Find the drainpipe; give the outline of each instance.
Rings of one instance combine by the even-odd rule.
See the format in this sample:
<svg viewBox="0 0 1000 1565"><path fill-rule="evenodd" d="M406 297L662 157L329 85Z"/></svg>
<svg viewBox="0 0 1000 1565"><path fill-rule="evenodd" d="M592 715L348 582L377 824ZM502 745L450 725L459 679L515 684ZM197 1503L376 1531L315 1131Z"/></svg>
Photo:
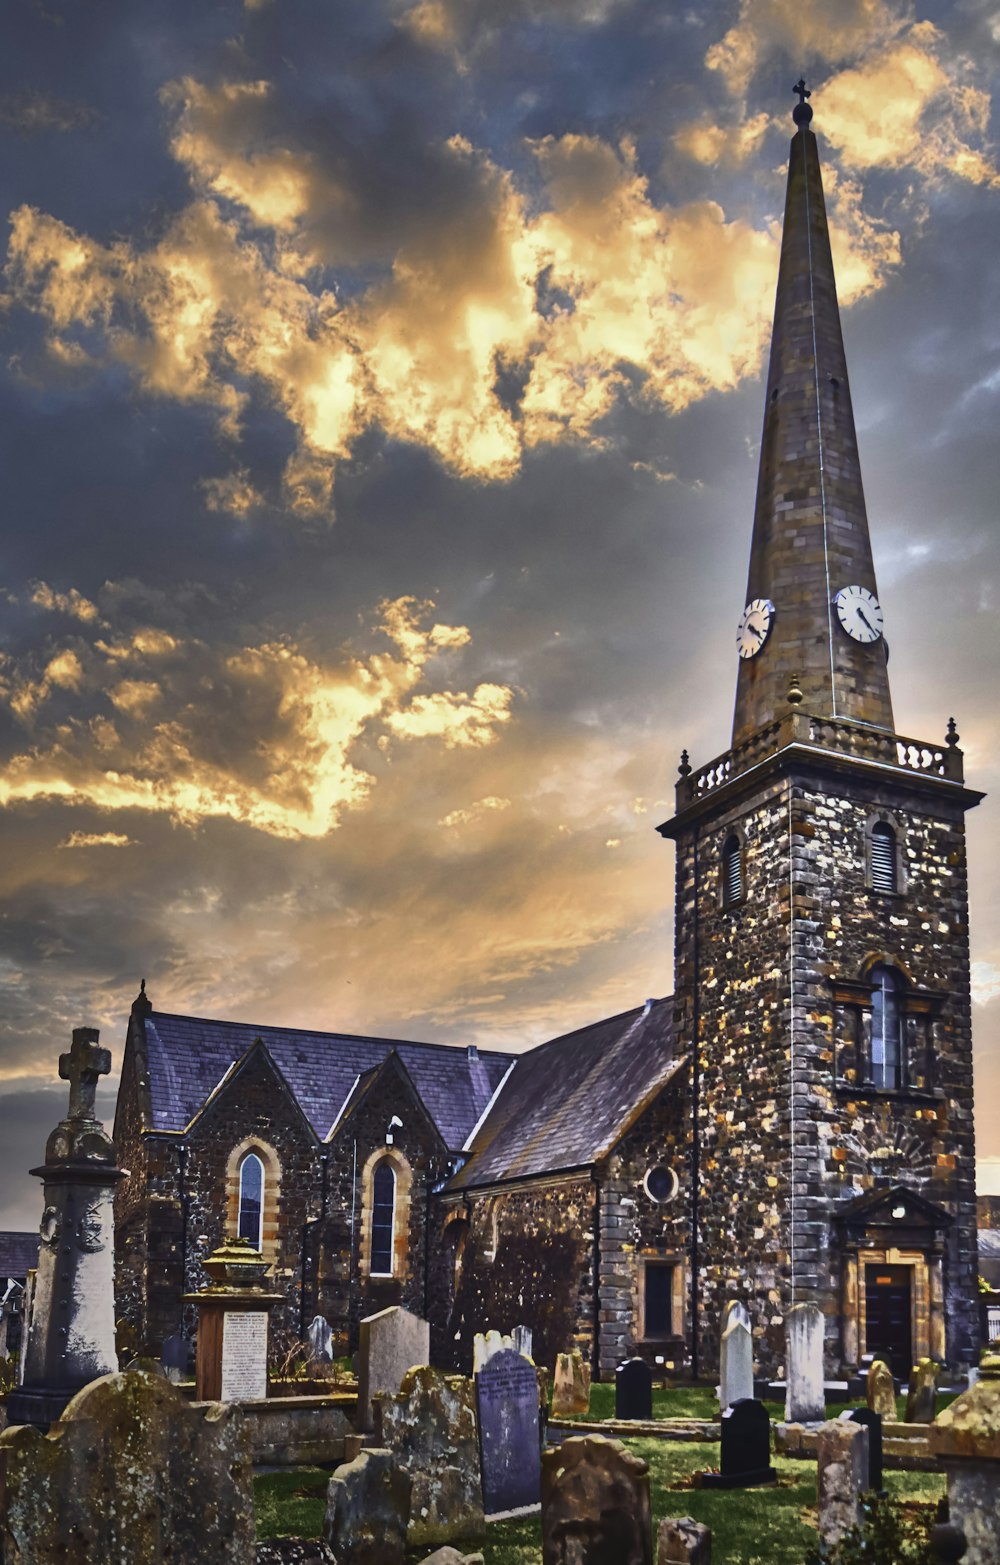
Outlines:
<svg viewBox="0 0 1000 1565"><path fill-rule="evenodd" d="M690 1250L691 1264L691 1374L693 1383L697 1381L700 1367L699 1338L700 1283L699 1222L700 1143L699 1139L700 1075L700 931L698 829L695 825L693 840L693 880L694 912L692 938L692 980L693 984L691 1110L692 1117L690 1222L691 1226Z"/></svg>

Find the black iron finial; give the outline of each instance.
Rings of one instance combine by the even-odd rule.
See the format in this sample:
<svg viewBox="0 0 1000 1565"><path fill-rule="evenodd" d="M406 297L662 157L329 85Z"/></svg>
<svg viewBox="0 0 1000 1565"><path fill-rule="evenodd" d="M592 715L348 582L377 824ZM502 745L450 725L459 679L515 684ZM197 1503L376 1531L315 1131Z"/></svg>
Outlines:
<svg viewBox="0 0 1000 1565"><path fill-rule="evenodd" d="M792 90L799 95L799 102L793 110L793 119L797 126L807 126L813 117L813 111L806 100L811 96L811 92L807 88L803 77L801 77Z"/></svg>

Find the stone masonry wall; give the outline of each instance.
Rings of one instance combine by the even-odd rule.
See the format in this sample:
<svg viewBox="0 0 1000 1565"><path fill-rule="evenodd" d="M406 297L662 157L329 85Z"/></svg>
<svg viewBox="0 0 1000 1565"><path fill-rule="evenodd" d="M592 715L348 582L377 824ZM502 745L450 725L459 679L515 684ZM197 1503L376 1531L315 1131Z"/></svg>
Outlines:
<svg viewBox="0 0 1000 1565"><path fill-rule="evenodd" d="M974 1169L966 870L960 805L915 778L879 776L878 784L839 765L836 772L778 777L698 825L698 927L701 1021L701 1351L705 1368L716 1363L718 1314L728 1297L742 1297L751 1309L758 1369L771 1374L783 1368L784 1313L792 1301L813 1300L827 1313L828 1372L837 1369L844 1355L841 1262L831 1215L851 1198L879 1184L906 1183L953 1214L944 1268L948 1360L967 1359L974 1345ZM858 980L866 962L881 958L905 970L915 987L946 992L933 1032L933 1080L923 1092L876 1093L838 1079L832 980ZM676 1023L679 1048L693 1033L695 867L693 830L678 840ZM873 809L889 808L903 833L908 887L900 897L878 895L865 887L865 828ZM746 900L731 911L722 910L719 876L722 843L734 826L745 834Z"/></svg>
<svg viewBox="0 0 1000 1565"><path fill-rule="evenodd" d="M430 1312L434 1362L471 1374L473 1335L491 1328L507 1332L520 1323L533 1327L535 1361L554 1370L556 1353L579 1347L588 1363L592 1355L595 1319L593 1260L595 1185L586 1173L447 1198L439 1208L438 1230L445 1225L438 1244Z"/></svg>

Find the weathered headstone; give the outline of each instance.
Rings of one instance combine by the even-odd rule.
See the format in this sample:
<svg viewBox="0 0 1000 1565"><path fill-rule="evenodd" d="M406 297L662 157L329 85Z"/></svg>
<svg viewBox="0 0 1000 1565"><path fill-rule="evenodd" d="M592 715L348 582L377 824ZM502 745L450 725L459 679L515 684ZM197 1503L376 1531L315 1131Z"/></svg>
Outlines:
<svg viewBox="0 0 1000 1565"><path fill-rule="evenodd" d="M751 1330L751 1320L748 1308L742 1300L729 1300L724 1306L720 1323L720 1342L729 1326L736 1320Z"/></svg>
<svg viewBox="0 0 1000 1565"><path fill-rule="evenodd" d="M0 1540L4 1565L117 1565L121 1562L181 1560L186 1565L243 1565L254 1556L254 1517L249 1433L237 1408L195 1408L162 1376L136 1371L102 1377L81 1390L46 1437L27 1427L10 1427L0 1437L0 1464L5 1474L5 1496L0 1518Z"/></svg>
<svg viewBox="0 0 1000 1565"><path fill-rule="evenodd" d="M776 1482L776 1471L770 1461L770 1421L763 1403L752 1398L739 1400L722 1415L720 1469L719 1473L705 1472L701 1474L701 1486L708 1488L731 1488L757 1486Z"/></svg>
<svg viewBox="0 0 1000 1565"><path fill-rule="evenodd" d="M186 1303L194 1303L198 1310L196 1365L196 1397L200 1400L244 1401L261 1400L267 1397L268 1320L270 1310L285 1300L283 1295L269 1292L266 1283L271 1264L247 1238L227 1238L202 1264L210 1280L204 1289L183 1296Z"/></svg>
<svg viewBox="0 0 1000 1565"><path fill-rule="evenodd" d="M475 1333L473 1345L473 1369L475 1375L493 1355L503 1350L513 1350L513 1342L511 1337L492 1329L484 1333Z"/></svg>
<svg viewBox="0 0 1000 1565"><path fill-rule="evenodd" d="M867 1373L866 1401L869 1408L880 1415L886 1421L895 1421L897 1416L895 1384L890 1367L883 1360L873 1360Z"/></svg>
<svg viewBox="0 0 1000 1565"><path fill-rule="evenodd" d="M561 1445L545 1452L542 1459L542 1565L652 1565L652 1538L648 1465L619 1442L598 1435L566 1439Z"/></svg>
<svg viewBox="0 0 1000 1565"><path fill-rule="evenodd" d="M831 1552L847 1531L860 1525L863 1517L861 1499L867 1485L869 1469L868 1431L863 1425L837 1419L823 1424L817 1433L817 1487L820 1541Z"/></svg>
<svg viewBox="0 0 1000 1565"><path fill-rule="evenodd" d="M70 1083L68 1113L48 1137L44 1164L29 1172L43 1180L44 1208L41 1222L39 1259L23 1353L23 1378L8 1400L8 1422L47 1428L85 1384L118 1368L115 1342L113 1189L125 1175L116 1165L115 1146L93 1113L98 1078L110 1070L111 1052L98 1047L99 1032L91 1027L73 1030L71 1050L59 1057L59 1076Z"/></svg>
<svg viewBox="0 0 1000 1565"><path fill-rule="evenodd" d="M553 1387L552 1406L552 1418L577 1416L589 1412L590 1382L590 1370L579 1350L557 1355Z"/></svg>
<svg viewBox="0 0 1000 1565"><path fill-rule="evenodd" d="M503 1349L489 1359L475 1377L480 1445L483 1500L486 1516L537 1506L540 1499L540 1466L537 1377L534 1366L525 1358L512 1350Z"/></svg>
<svg viewBox="0 0 1000 1565"><path fill-rule="evenodd" d="M352 1461L337 1468L332 1475L328 1487L323 1536L342 1565L404 1565L411 1500L411 1476L388 1450L371 1448L362 1452Z"/></svg>
<svg viewBox="0 0 1000 1565"><path fill-rule="evenodd" d="M652 1372L647 1364L641 1359L633 1357L617 1367L615 1382L616 1391L615 1404L615 1417L620 1420L650 1420L652 1416Z"/></svg>
<svg viewBox="0 0 1000 1565"><path fill-rule="evenodd" d="M190 1344L181 1333L173 1333L165 1339L161 1348L160 1361L165 1375L172 1383L176 1384L188 1375L190 1364Z"/></svg>
<svg viewBox="0 0 1000 1565"><path fill-rule="evenodd" d="M906 1402L905 1417L906 1423L931 1423L935 1415L935 1411L939 1366L930 1358L922 1358L912 1370Z"/></svg>
<svg viewBox="0 0 1000 1565"><path fill-rule="evenodd" d="M480 1552L469 1554L463 1553L449 1545L445 1545L438 1549L421 1561L419 1565L484 1565L484 1555Z"/></svg>
<svg viewBox="0 0 1000 1565"><path fill-rule="evenodd" d="M511 1334L513 1349L527 1358L533 1358L533 1332L531 1327L523 1325L514 1326Z"/></svg>
<svg viewBox="0 0 1000 1565"><path fill-rule="evenodd" d="M361 1427L367 1430L373 1429L373 1400L377 1395L398 1393L408 1369L430 1363L430 1327L428 1322L398 1306L393 1306L361 1320L358 1371L359 1390L358 1407Z"/></svg>
<svg viewBox="0 0 1000 1565"><path fill-rule="evenodd" d="M939 1414L928 1431L929 1450L946 1473L950 1519L964 1531L968 1546L962 1565L1000 1565L1000 1353L988 1352L982 1357L979 1380Z"/></svg>
<svg viewBox="0 0 1000 1565"><path fill-rule="evenodd" d="M317 1364L330 1364L333 1358L333 1333L326 1319L321 1315L315 1315L307 1331L307 1339L310 1361Z"/></svg>
<svg viewBox="0 0 1000 1565"><path fill-rule="evenodd" d="M485 1530L478 1439L472 1381L425 1367L408 1369L397 1396L380 1395L378 1405L382 1443L409 1472L412 1480L411 1507L407 1541L409 1548L482 1538Z"/></svg>
<svg viewBox="0 0 1000 1565"><path fill-rule="evenodd" d="M657 1539L656 1565L711 1565L711 1528L688 1517L663 1519L660 1524Z"/></svg>
<svg viewBox="0 0 1000 1565"><path fill-rule="evenodd" d="M720 1392L720 1406L723 1412L738 1401L753 1399L753 1347L750 1329L736 1316L728 1326L722 1340Z"/></svg>
<svg viewBox="0 0 1000 1565"><path fill-rule="evenodd" d="M825 1416L824 1375L824 1319L822 1311L814 1304L805 1303L792 1306L786 1315L786 1391L785 1418L787 1422L806 1423L823 1421Z"/></svg>
<svg viewBox="0 0 1000 1565"><path fill-rule="evenodd" d="M840 1415L841 1419L862 1425L868 1430L868 1470L867 1479L864 1485L865 1490L881 1493L883 1488L883 1441L881 1416L870 1409L866 1407L847 1410Z"/></svg>

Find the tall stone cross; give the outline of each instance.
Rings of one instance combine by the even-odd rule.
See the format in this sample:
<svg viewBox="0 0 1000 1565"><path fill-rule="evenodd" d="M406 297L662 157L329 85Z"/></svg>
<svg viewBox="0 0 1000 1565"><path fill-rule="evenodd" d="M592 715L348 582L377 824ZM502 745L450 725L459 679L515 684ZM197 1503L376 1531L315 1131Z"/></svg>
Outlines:
<svg viewBox="0 0 1000 1565"><path fill-rule="evenodd" d="M110 1050L98 1048L99 1031L93 1028L81 1027L73 1030L72 1050L59 1056L59 1076L70 1082L68 1119L94 1119L96 1087L100 1075L109 1073L111 1066Z"/></svg>

